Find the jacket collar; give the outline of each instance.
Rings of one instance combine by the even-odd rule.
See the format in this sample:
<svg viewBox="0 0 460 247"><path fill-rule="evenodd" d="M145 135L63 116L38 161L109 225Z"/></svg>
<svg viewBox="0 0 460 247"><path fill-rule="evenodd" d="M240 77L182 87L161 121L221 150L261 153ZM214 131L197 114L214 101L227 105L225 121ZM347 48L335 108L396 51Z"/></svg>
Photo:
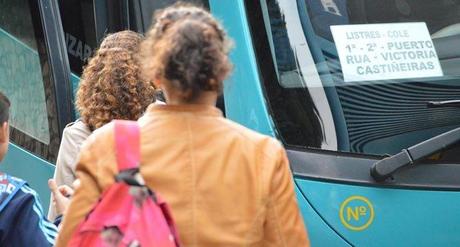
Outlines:
<svg viewBox="0 0 460 247"><path fill-rule="evenodd" d="M149 105L148 109L146 110L147 114L153 114L176 113L191 113L204 116L208 116L221 117L223 116L221 110L214 106L206 105L193 104L181 105L169 105L165 104L163 105L154 103L154 104Z"/></svg>

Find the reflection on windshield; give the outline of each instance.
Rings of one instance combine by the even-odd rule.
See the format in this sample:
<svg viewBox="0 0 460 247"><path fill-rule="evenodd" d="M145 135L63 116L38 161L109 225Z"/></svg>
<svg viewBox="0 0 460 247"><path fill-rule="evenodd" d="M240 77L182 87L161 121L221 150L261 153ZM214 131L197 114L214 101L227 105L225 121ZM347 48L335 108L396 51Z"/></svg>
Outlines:
<svg viewBox="0 0 460 247"><path fill-rule="evenodd" d="M318 113L318 109L313 102L312 96L308 90L301 90L289 89L291 85L306 85L298 65L299 59L291 44L286 27L286 19L281 10L276 0L268 0L266 3L266 14L270 15L269 30L272 31L268 33L276 44L274 47L274 57L278 81L284 86L277 83L269 83L267 90L272 95L271 105L277 120L278 125L282 126L283 138L293 145L321 146L324 141L322 121ZM303 109L303 114L299 114L298 109ZM300 126L305 127L302 131Z"/></svg>
<svg viewBox="0 0 460 247"><path fill-rule="evenodd" d="M329 26L334 25L382 23L407 22L421 21L426 22L430 33L436 37L441 34L450 36L460 34L460 5L458 1L454 0L396 0L392 1L386 0L304 0L309 9L310 19L316 34L331 41L332 38Z"/></svg>
<svg viewBox="0 0 460 247"><path fill-rule="evenodd" d="M387 1L365 0L347 0L349 1L338 0L341 2L346 2L349 14L349 21L351 24L362 23L378 23L401 22L406 22L421 21L426 22L430 33L433 34L445 28L454 24L460 23L460 5L458 0L403 0Z"/></svg>

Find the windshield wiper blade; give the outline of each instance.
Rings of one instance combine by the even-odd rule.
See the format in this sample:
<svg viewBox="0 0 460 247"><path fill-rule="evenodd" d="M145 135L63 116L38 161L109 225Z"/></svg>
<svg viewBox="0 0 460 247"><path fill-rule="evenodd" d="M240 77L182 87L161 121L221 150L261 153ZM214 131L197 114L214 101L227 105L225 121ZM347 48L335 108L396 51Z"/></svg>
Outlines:
<svg viewBox="0 0 460 247"><path fill-rule="evenodd" d="M457 128L439 135L415 145L403 150L395 155L383 159L373 164L370 172L372 177L377 181L383 181L389 177L397 170L402 167L409 165L414 165L416 161L418 161L429 156L434 153L443 149L459 141L460 141L460 128Z"/></svg>
<svg viewBox="0 0 460 247"><path fill-rule="evenodd" d="M460 100L448 100L444 101L431 101L427 102L427 107L429 108L446 107L460 107Z"/></svg>

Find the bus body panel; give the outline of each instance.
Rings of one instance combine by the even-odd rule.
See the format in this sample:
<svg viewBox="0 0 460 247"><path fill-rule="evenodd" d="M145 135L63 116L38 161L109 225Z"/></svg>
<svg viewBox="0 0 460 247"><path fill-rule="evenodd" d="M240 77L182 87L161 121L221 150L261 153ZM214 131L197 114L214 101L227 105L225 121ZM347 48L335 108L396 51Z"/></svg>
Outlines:
<svg viewBox="0 0 460 247"><path fill-rule="evenodd" d="M244 0L230 1L210 0L210 6L211 12L220 19L228 32L229 36L233 39L236 46L230 55L234 67L232 76L226 81L224 90L226 113L227 118L231 119L247 127L267 135L275 136L274 126L268 111L261 85L251 38L245 12ZM309 235L313 244L328 246L349 246L346 242L341 239L315 212L301 194L299 190L296 189L299 206L306 224L309 229Z"/></svg>
<svg viewBox="0 0 460 247"><path fill-rule="evenodd" d="M233 73L230 78L225 81L224 86L225 106L227 118L234 120L247 127L264 134L274 136L275 132L270 118L261 86L260 80L248 25L243 0L232 1L210 0L210 7L211 13L221 20L227 31L229 36L233 39L235 46L231 52L230 57L233 64Z"/></svg>
<svg viewBox="0 0 460 247"><path fill-rule="evenodd" d="M350 185L300 179L296 179L296 183L322 218L354 246L457 246L460 242L460 220L460 212L459 208L460 202L460 191L438 191L384 188ZM370 219L369 205L365 203L366 199L373 209L373 218ZM359 210L364 207L366 212ZM365 226L369 221L369 225Z"/></svg>
<svg viewBox="0 0 460 247"><path fill-rule="evenodd" d="M369 246L409 246L416 245L425 246L441 244L445 246L451 246L460 243L460 237L454 236L460 227L459 192L443 192L436 189L423 191L419 190L388 188L382 189L374 182L360 186L353 186L345 184L328 182L319 182L306 178L296 178L296 190L299 206L309 231L309 235L313 245L324 246L340 246L344 245ZM233 76L226 82L225 95L227 117L257 131L274 136L276 135L276 129L270 115L260 79L259 72L253 46L248 47L248 44L258 45L253 43L250 34L243 1L211 1L211 11L220 18L237 45L231 56L235 66ZM330 153L331 157L340 157L340 153ZM274 131L267 132L265 128L260 128L261 124ZM339 165L347 166L345 161ZM338 212L342 211L342 220ZM306 155L311 151L305 150ZM370 215L372 207L372 220ZM254 109L263 109L258 111Z"/></svg>
<svg viewBox="0 0 460 247"><path fill-rule="evenodd" d="M320 217L316 211L307 200L302 193L296 186L295 192L296 192L299 208L303 217L304 221L308 234L309 239L312 246L328 246L343 247L347 247L352 246L332 230L330 226Z"/></svg>

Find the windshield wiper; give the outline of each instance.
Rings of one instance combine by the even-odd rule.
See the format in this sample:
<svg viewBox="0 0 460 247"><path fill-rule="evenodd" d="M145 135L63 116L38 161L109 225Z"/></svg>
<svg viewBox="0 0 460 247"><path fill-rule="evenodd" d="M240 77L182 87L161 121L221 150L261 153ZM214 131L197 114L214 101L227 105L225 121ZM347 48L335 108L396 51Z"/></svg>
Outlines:
<svg viewBox="0 0 460 247"><path fill-rule="evenodd" d="M431 108L444 107L460 107L460 100L448 100L444 101L431 101L427 102L427 107Z"/></svg>
<svg viewBox="0 0 460 247"><path fill-rule="evenodd" d="M383 159L373 164L370 172L372 177L377 181L382 181L386 179L392 175L398 169L407 165L414 165L416 161L418 161L429 156L434 153L443 149L456 142L460 141L460 128L457 128L439 135L415 145L403 150L395 155Z"/></svg>

